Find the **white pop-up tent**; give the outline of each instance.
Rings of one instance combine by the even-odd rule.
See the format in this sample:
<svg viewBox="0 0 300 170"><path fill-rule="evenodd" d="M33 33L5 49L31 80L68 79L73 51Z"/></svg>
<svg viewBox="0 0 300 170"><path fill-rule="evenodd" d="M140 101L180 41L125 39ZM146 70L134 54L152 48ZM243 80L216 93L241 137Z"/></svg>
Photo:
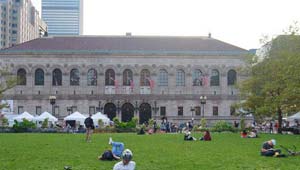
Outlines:
<svg viewBox="0 0 300 170"><path fill-rule="evenodd" d="M300 112L297 113L291 116L287 117L288 122L289 121L300 120Z"/></svg>
<svg viewBox="0 0 300 170"><path fill-rule="evenodd" d="M12 119L19 121L17 122L22 122L24 118L25 119L31 121L35 120L34 119L34 116L33 116L27 112L26 111L22 113L22 114L15 117Z"/></svg>
<svg viewBox="0 0 300 170"><path fill-rule="evenodd" d="M105 126L108 125L109 125L110 121L110 120L107 116L107 115L100 113L102 112L98 112L92 116L93 121L95 126L99 125L98 124L98 120L101 119Z"/></svg>
<svg viewBox="0 0 300 170"><path fill-rule="evenodd" d="M8 126L11 127L14 125L14 118L20 115L14 114L4 114L4 116L8 121Z"/></svg>
<svg viewBox="0 0 300 170"><path fill-rule="evenodd" d="M64 121L73 121L71 120L78 122L80 122L80 125L84 125L84 121L86 118L86 117L77 111L68 116L64 118Z"/></svg>
<svg viewBox="0 0 300 170"><path fill-rule="evenodd" d="M53 122L57 122L58 120L58 119L49 113L45 111L46 112L44 112L40 115L36 117L35 118L36 121L43 121L48 118L48 121Z"/></svg>

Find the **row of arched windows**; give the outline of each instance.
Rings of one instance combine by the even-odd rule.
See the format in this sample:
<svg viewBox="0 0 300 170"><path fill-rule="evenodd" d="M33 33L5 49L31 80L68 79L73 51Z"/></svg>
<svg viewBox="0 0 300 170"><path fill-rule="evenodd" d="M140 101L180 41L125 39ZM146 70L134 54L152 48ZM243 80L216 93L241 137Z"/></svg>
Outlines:
<svg viewBox="0 0 300 170"><path fill-rule="evenodd" d="M214 69L211 71L211 75L204 75L200 69L195 69L192 73L192 81L193 86L204 86L209 84L211 86L220 86L220 74L218 70ZM140 86L151 86L151 82L153 81L150 76L150 71L146 69L142 69L140 76ZM105 71L105 86L113 86L117 84L115 77L115 72L112 68ZM87 71L87 86L97 86L97 72L94 68ZM62 86L62 71L59 69L54 69L52 73L52 86ZM80 73L78 69L72 69L70 72L70 86L80 86ZM35 70L35 75L34 84L37 86L43 86L45 81L45 74L43 70L39 68ZM133 81L133 72L129 69L123 70L123 86L132 86L134 82ZM165 69L161 69L158 74L157 85L160 86L168 86L168 73ZM185 86L185 71L179 68L176 72L176 86ZM235 85L237 78L237 74L235 70L232 69L227 72L227 85ZM26 70L22 68L17 71L18 85L26 85Z"/></svg>

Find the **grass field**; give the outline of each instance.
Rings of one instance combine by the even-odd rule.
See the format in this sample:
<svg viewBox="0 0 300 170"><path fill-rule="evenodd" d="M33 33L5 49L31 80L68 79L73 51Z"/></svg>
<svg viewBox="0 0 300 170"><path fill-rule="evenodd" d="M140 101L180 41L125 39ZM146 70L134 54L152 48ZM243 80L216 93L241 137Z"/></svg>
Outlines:
<svg viewBox="0 0 300 170"><path fill-rule="evenodd" d="M133 159L137 164L137 170L186 170L215 169L230 170L241 169L288 170L296 170L300 169L300 156L283 158L262 157L259 152L262 142L272 138L277 140L278 147L281 143L286 146L296 145L300 150L300 136L288 135L276 135L262 134L258 139L241 139L238 134L226 133L216 133L212 134L213 141L209 142L197 141L183 141L183 134L166 134L144 135L113 133L115 134L94 134L91 143L84 142L84 134L0 134L0 170L63 170L64 165L72 166L72 170L110 170L117 161L100 161L96 159L104 150L110 148L108 144L108 139L111 135L114 141L121 141L125 143L125 147L131 149L134 155ZM201 134L195 134L194 137L200 137Z"/></svg>

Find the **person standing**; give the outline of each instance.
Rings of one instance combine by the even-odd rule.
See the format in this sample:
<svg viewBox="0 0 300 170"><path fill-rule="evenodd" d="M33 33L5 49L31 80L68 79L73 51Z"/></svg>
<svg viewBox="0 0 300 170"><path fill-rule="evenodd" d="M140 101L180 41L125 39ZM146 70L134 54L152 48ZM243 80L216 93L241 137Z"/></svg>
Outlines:
<svg viewBox="0 0 300 170"><path fill-rule="evenodd" d="M113 170L135 170L136 163L133 161L131 161L133 156L132 152L128 149L125 149L122 154L122 161L119 162L114 165Z"/></svg>
<svg viewBox="0 0 300 170"><path fill-rule="evenodd" d="M92 117L91 119L92 114L90 114L88 115L90 116L85 119L84 123L86 127L86 142L90 142L91 140L91 134L93 133L94 125Z"/></svg>

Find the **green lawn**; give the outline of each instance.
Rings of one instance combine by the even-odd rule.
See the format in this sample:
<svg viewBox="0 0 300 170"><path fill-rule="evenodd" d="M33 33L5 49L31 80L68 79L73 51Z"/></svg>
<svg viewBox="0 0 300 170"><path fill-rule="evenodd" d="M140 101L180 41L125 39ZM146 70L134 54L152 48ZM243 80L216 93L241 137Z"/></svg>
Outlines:
<svg viewBox="0 0 300 170"><path fill-rule="evenodd" d="M72 166L72 170L110 170L117 161L98 161L97 157L106 149L111 147L107 144L110 136L116 141L123 141L126 147L132 150L134 155L133 159L137 164L137 170L188 170L211 169L226 169L230 170L239 169L270 169L295 170L300 169L300 156L296 157L280 158L268 158L260 156L259 151L262 143L268 139L273 138L277 140L278 145L283 144L286 146L296 145L300 149L300 136L288 135L272 135L262 134L258 139L241 139L238 134L224 133L216 133L212 134L213 141L209 142L195 141L183 141L183 134L164 134L146 135L126 134L117 133L113 134L94 134L91 143L85 143L83 134L0 134L0 170L62 170L65 165ZM196 134L195 137L200 137L200 134Z"/></svg>

